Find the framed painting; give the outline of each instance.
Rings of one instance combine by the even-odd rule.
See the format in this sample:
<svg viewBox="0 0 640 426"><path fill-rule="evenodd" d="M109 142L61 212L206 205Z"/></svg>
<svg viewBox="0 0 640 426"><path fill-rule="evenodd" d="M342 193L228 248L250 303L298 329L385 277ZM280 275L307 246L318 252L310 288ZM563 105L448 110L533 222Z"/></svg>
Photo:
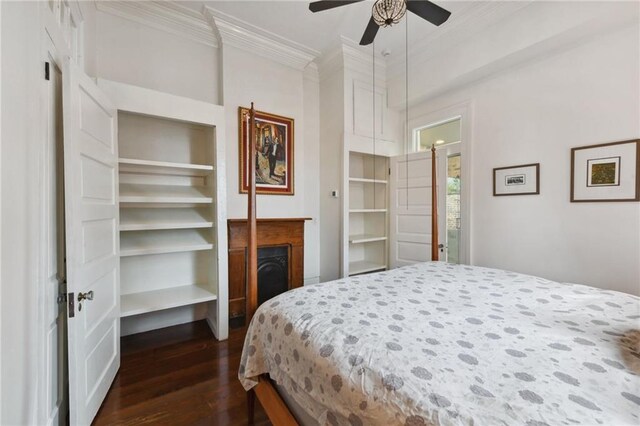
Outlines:
<svg viewBox="0 0 640 426"><path fill-rule="evenodd" d="M256 125L254 142L256 157L256 194L289 195L294 195L294 183L293 179L294 173L294 119L264 112L256 111L255 121ZM239 167L240 193L248 193L248 170L249 134L248 130L249 122L248 108L239 107Z"/></svg>
<svg viewBox="0 0 640 426"><path fill-rule="evenodd" d="M530 164L496 168L493 169L493 196L523 195L531 195L540 193L540 185L539 181L540 167L539 163Z"/></svg>
<svg viewBox="0 0 640 426"><path fill-rule="evenodd" d="M571 202L601 202L640 201L640 140L630 140L573 148L571 152Z"/></svg>

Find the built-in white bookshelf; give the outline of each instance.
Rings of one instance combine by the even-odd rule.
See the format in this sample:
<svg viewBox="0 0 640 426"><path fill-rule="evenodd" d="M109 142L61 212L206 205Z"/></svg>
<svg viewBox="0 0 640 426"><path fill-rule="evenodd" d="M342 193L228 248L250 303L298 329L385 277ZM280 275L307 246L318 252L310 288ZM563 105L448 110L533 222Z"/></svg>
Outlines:
<svg viewBox="0 0 640 426"><path fill-rule="evenodd" d="M346 258L348 263L347 274L354 275L387 269L387 235L388 221L387 217L388 201L388 171L389 163L387 157L350 151L348 155L348 213L347 230L348 228Z"/></svg>
<svg viewBox="0 0 640 426"><path fill-rule="evenodd" d="M217 166L224 163L224 107L115 82L99 80L99 84L115 102L118 112L118 162L120 226L120 304L121 330L124 335L206 318L218 339L226 339L228 334L228 300L225 189L225 177Z"/></svg>

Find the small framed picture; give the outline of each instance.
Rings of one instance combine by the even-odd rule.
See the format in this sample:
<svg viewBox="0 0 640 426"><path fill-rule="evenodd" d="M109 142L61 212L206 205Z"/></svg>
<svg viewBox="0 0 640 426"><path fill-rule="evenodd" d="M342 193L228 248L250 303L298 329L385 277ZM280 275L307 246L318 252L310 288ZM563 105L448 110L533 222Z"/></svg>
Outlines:
<svg viewBox="0 0 640 426"><path fill-rule="evenodd" d="M573 148L571 152L571 202L636 201L640 201L640 176L639 172L640 160L640 140L631 140Z"/></svg>
<svg viewBox="0 0 640 426"><path fill-rule="evenodd" d="M526 195L539 194L540 190L539 185L540 163L530 164L496 168L493 169L493 196L520 195Z"/></svg>

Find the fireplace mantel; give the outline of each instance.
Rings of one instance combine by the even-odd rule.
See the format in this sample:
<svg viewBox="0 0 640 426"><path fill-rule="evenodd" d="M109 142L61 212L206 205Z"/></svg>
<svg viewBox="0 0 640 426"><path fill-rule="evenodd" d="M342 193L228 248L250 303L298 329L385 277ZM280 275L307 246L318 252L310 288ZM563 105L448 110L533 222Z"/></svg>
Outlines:
<svg viewBox="0 0 640 426"><path fill-rule="evenodd" d="M288 266L289 272L289 289L303 286L304 272L304 222L311 218L265 218L257 220L257 231L258 247L288 246L289 259ZM229 275L229 319L244 317L246 309L246 275L247 219L228 219L228 253Z"/></svg>

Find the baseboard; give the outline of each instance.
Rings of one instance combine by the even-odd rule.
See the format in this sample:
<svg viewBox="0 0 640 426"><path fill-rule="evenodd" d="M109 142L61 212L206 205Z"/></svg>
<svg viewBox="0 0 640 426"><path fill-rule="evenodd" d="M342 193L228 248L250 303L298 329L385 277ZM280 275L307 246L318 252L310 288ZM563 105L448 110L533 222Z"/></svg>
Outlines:
<svg viewBox="0 0 640 426"><path fill-rule="evenodd" d="M318 276L314 276L316 277L306 277L305 276L303 285L316 284L318 284L320 281L320 277Z"/></svg>

